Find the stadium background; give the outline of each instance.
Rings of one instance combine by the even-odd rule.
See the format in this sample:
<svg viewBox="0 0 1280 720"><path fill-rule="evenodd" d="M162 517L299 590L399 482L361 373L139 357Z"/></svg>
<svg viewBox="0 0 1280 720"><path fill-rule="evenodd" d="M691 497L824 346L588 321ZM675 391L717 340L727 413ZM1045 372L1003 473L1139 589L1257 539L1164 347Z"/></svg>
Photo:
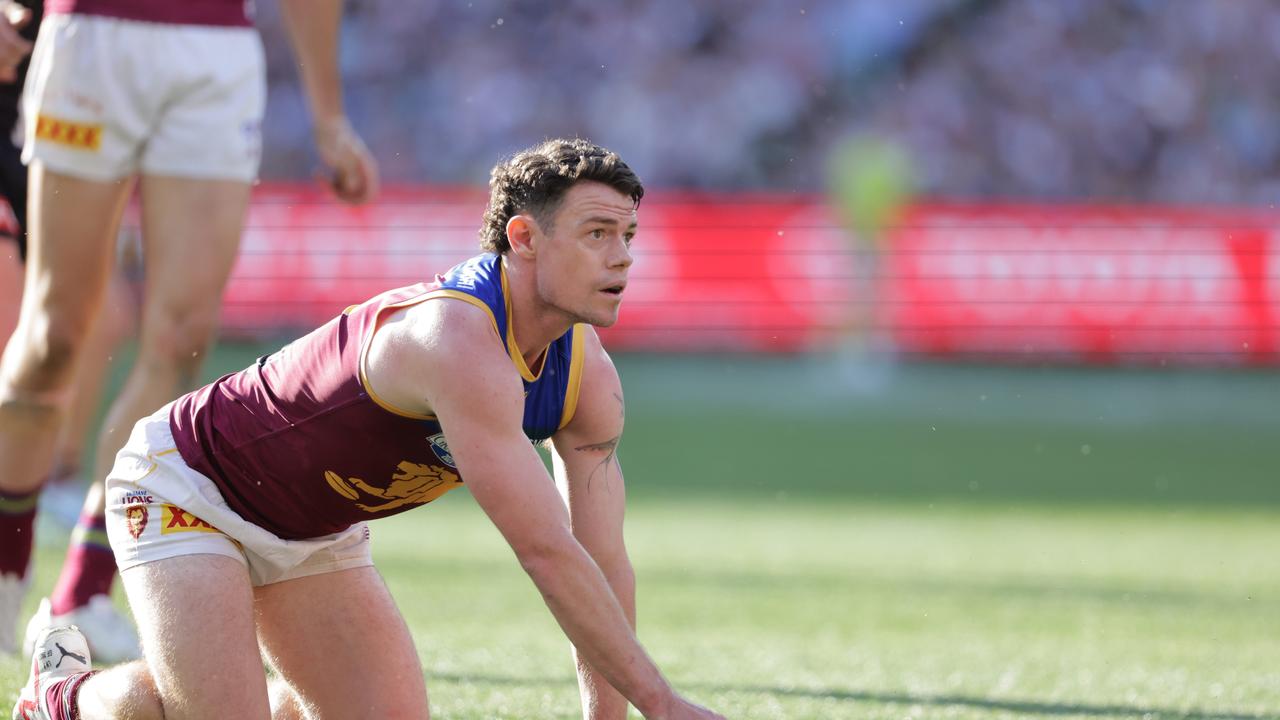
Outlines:
<svg viewBox="0 0 1280 720"><path fill-rule="evenodd" d="M488 168L496 158L550 135L583 135L621 152L647 183L633 277L619 325L604 336L620 365L629 405L622 455L632 501L627 532L640 580L641 637L678 686L735 718L1257 718L1280 717L1280 567L1273 550L1280 544L1280 222L1273 206L1280 191L1280 9L1270 2L941 0L770 2L521 3L365 0L351 4L342 39L348 103L390 186L373 208L337 208L315 189L303 101L271 2L258 3L271 77L263 176L225 308L223 339L205 369L209 377L234 369L355 300L435 272L472 253ZM576 692L564 642L527 580L464 494L375 526L377 558L417 637L438 718L575 717ZM51 583L63 538L46 531L38 583ZM0 663L3 685L16 687L21 668Z"/></svg>

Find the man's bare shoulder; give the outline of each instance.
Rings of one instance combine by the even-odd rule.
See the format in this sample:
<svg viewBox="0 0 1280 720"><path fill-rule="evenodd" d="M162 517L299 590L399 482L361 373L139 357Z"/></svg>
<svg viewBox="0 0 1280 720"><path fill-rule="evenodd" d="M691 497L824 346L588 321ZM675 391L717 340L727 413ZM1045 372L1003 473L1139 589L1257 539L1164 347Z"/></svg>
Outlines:
<svg viewBox="0 0 1280 720"><path fill-rule="evenodd" d="M613 360L604 347L594 327L583 324L584 336L583 392L606 393L616 391L621 394L620 378Z"/></svg>
<svg viewBox="0 0 1280 720"><path fill-rule="evenodd" d="M484 308L447 298L437 298L397 310L388 316L375 332L362 368L367 382L384 400L414 413L435 414L431 398L444 384L482 377L502 385L503 378L519 383L495 331L492 317Z"/></svg>
<svg viewBox="0 0 1280 720"><path fill-rule="evenodd" d="M401 324L398 340L428 351L436 351L449 348L462 349L473 343L489 346L502 342L497 335L492 314L486 308L450 297L441 297L414 304L391 314L380 329L390 329L393 324Z"/></svg>

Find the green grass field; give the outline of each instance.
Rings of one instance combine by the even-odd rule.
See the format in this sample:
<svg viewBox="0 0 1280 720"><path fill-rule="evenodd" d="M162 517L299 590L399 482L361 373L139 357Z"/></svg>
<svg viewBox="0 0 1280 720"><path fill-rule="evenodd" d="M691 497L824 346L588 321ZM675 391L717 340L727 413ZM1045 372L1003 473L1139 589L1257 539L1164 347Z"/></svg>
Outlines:
<svg viewBox="0 0 1280 720"><path fill-rule="evenodd" d="M621 454L629 482L628 540L640 583L640 636L678 688L734 718L1023 718L1255 720L1280 716L1280 407L1276 376L1268 373L906 366L878 392L854 392L825 359L729 357L703 358L620 357L628 396L628 428ZM416 636L437 718L571 718L580 716L567 643L512 556L463 490L432 506L374 524L375 555ZM41 547L37 591L46 593L61 557L57 541ZM26 663L0 658L0 691L12 696ZM220 369L244 364L257 349L227 345L210 364Z"/></svg>

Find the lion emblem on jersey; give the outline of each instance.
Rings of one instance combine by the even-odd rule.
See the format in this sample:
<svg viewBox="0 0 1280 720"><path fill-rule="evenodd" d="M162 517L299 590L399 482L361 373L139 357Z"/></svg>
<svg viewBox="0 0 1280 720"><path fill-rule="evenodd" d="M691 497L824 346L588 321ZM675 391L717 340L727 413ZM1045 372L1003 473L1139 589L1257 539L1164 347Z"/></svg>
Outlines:
<svg viewBox="0 0 1280 720"><path fill-rule="evenodd" d="M126 527L129 533L135 540L139 539L146 527L149 515L147 507L143 505L129 505L125 510Z"/></svg>
<svg viewBox="0 0 1280 720"><path fill-rule="evenodd" d="M388 484L381 488L371 485L360 478L345 478L333 471L325 471L325 479L333 490L349 500L357 501L357 507L364 511L372 513L392 510L405 505L424 504L433 500L462 483L456 474L446 469L405 460L399 463ZM375 503L365 496L385 502Z"/></svg>

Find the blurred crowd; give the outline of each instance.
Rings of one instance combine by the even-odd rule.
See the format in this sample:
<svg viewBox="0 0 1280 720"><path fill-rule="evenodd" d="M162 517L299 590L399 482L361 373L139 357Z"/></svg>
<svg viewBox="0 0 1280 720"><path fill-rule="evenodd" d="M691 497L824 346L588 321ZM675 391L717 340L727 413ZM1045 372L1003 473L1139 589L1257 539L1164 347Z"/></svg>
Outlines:
<svg viewBox="0 0 1280 720"><path fill-rule="evenodd" d="M1273 204L1280 191L1280 6L1270 0L685 0L502 2L496 0L356 0L350 4L342 38L348 105L390 180L475 185L498 156L552 135L582 135L620 151L651 186L810 192L823 188L833 147L849 136L875 137L900 146L910 159L916 190L937 197L1160 202ZM271 70L264 177L306 177L314 170L302 97L272 1L257 5Z"/></svg>

